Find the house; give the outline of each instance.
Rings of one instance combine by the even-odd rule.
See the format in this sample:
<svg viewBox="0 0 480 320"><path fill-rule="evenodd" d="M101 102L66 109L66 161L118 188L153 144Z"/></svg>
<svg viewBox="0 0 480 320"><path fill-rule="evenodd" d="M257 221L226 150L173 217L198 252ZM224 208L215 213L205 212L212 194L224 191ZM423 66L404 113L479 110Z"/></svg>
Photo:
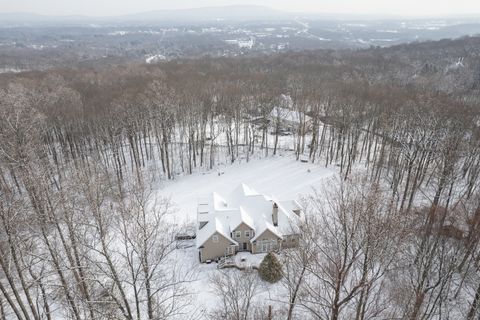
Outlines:
<svg viewBox="0 0 480 320"><path fill-rule="evenodd" d="M273 124L274 128L278 126L279 133L283 133L295 131L297 127L303 124L308 124L311 122L311 118L302 112L280 107L274 107L271 111L269 115L269 121Z"/></svg>
<svg viewBox="0 0 480 320"><path fill-rule="evenodd" d="M303 213L299 204L295 201L280 201L258 193L247 185L241 184L229 195L223 196L216 192L207 198L199 200L197 211L196 245L199 250L199 258L201 262L218 259L222 257L233 255L241 251L247 251L253 253L260 253L295 246L298 242L298 237L300 232L299 223L303 218Z"/></svg>

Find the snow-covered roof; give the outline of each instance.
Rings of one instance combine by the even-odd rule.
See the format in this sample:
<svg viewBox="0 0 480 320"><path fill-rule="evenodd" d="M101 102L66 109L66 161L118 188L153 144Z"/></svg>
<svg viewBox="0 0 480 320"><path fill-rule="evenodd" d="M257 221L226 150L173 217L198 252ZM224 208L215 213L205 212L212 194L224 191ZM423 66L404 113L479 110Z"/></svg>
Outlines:
<svg viewBox="0 0 480 320"><path fill-rule="evenodd" d="M238 243L230 237L230 233L226 227L224 222L222 222L220 218L215 217L213 220L208 222L201 230L203 232L197 232L196 241L198 248L202 246L210 237L217 233L223 236L227 239L233 244L238 245Z"/></svg>
<svg viewBox="0 0 480 320"><path fill-rule="evenodd" d="M243 223L248 226L254 230L255 230L255 224L253 219L252 218L243 207L239 207L239 214L236 214L232 216L231 224L232 228L232 230L234 230Z"/></svg>
<svg viewBox="0 0 480 320"><path fill-rule="evenodd" d="M298 224L302 210L296 201L278 201L270 197L261 194L252 188L243 183L236 188L226 198L215 191L208 200L202 199L199 203L197 213L197 248L201 247L209 238L217 232L225 237L233 243L237 244L231 237L231 233L242 224L247 225L255 231L255 237L250 241L254 241L267 230L281 238L286 235L298 233ZM275 227L272 217L273 207L276 204L278 208L278 222Z"/></svg>
<svg viewBox="0 0 480 320"><path fill-rule="evenodd" d="M270 117L274 119L278 118L283 121L291 122L292 123L300 123L300 115L305 117L305 121L309 121L310 117L305 115L301 112L281 107L274 107L270 113Z"/></svg>
<svg viewBox="0 0 480 320"><path fill-rule="evenodd" d="M283 239L283 237L281 233L280 232L279 228L274 226L274 225L267 221L263 221L261 229L255 235L251 240L251 242L256 241L258 237L260 237L266 230L270 231L278 237L278 238Z"/></svg>

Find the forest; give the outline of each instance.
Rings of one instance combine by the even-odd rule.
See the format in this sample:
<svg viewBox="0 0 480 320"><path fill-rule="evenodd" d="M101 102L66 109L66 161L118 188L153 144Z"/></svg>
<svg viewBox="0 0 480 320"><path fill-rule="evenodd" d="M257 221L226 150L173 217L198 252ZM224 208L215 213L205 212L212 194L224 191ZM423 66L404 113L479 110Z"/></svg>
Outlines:
<svg viewBox="0 0 480 320"><path fill-rule="evenodd" d="M152 185L202 171L214 170L218 165L291 154L297 159L338 170L337 183L328 190L321 190L305 199L307 218L298 247L284 253L282 281L285 292L274 311L274 319L480 319L480 37L465 38L407 44L384 48L291 52L254 57L180 59L156 64L127 63L102 67L82 66L0 75L0 319L272 319L267 308L254 299L259 280L248 274L231 276L221 273L212 282L221 302L218 310L205 312L191 307L189 286L198 275L175 258L175 236L181 227L171 223L168 217L176 212L168 198L152 198ZM281 145L280 114L272 115L272 110L288 110L298 117L288 148Z"/></svg>

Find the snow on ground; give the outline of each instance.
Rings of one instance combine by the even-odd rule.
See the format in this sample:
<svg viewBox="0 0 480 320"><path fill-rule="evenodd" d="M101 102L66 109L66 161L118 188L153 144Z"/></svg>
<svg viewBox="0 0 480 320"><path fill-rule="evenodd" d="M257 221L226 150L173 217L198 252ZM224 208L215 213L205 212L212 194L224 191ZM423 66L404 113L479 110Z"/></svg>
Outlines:
<svg viewBox="0 0 480 320"><path fill-rule="evenodd" d="M214 290L210 284L211 278L220 272L225 272L229 273L238 272L246 272L235 269L223 269L221 270L217 268L217 263L213 262L210 264L202 264L198 262L198 250L194 247L176 250L174 260L183 262L183 266L186 266L185 270L189 268L189 272L195 272L195 280L188 284L188 288L191 293L191 301L190 312L200 315L200 319L206 318L215 308L219 302L218 298ZM281 283L273 284L269 284L259 280L260 284L257 292L256 301L261 301L272 305L274 309L279 308L278 303L279 300L284 300L285 294L285 289ZM248 264L252 266L259 266L265 254L252 254L247 252L237 253L236 260L238 265L242 265L241 258L246 259Z"/></svg>
<svg viewBox="0 0 480 320"><path fill-rule="evenodd" d="M326 168L319 164L303 163L295 160L293 156L277 156L259 159L253 159L248 162L243 160L231 165L223 165L209 172L200 172L192 175L180 177L176 180L167 182L156 190L156 196L166 196L170 198L178 211L173 220L175 224L195 223L196 215L197 199L204 197L215 191L226 195L243 182L247 184L261 193L271 195L283 200L295 199L299 200L304 196L312 193L314 188L319 189L333 177L337 171L333 168ZM217 304L217 299L209 284L211 276L219 271L216 263L208 264L200 264L198 260L198 250L193 247L175 250L175 261L182 261L184 265L196 270L196 280L188 285L193 294L192 303L200 313L206 315ZM275 307L275 301L281 298L285 293L281 284L270 285L263 284L259 293L259 298L263 301L268 301ZM258 265L264 255L252 255L248 253L240 254L253 264ZM227 272L242 272L235 269Z"/></svg>
<svg viewBox="0 0 480 320"><path fill-rule="evenodd" d="M303 163L289 156L272 157L240 162L230 165L223 166L211 171L180 177L175 181L170 181L164 184L161 189L157 189L158 195L169 197L178 211L173 221L178 224L194 223L196 219L197 202L199 198L203 198L215 191L223 195L230 193L242 182L248 185L261 193L273 196L281 200L299 200L302 196L312 193L313 189L321 187L323 183L335 174L335 169L325 168L319 164Z"/></svg>

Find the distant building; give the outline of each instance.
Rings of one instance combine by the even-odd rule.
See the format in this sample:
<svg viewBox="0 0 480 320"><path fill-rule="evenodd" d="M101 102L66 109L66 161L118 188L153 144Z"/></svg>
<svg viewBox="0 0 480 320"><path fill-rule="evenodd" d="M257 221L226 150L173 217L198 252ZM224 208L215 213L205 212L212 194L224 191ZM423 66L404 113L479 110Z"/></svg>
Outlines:
<svg viewBox="0 0 480 320"><path fill-rule="evenodd" d="M233 255L240 251L248 251L254 253L268 252L297 245L300 231L299 223L303 218L303 212L299 204L295 201L279 201L260 194L245 184L241 184L228 196L224 197L215 192L209 197L199 201L197 212L196 244L199 251L199 258L201 262L218 259L222 257Z"/></svg>
<svg viewBox="0 0 480 320"><path fill-rule="evenodd" d="M274 124L278 122L278 126L280 129L280 131L295 131L298 126L302 124L302 121L307 124L311 123L311 118L302 112L280 107L274 107L269 115L269 121Z"/></svg>

